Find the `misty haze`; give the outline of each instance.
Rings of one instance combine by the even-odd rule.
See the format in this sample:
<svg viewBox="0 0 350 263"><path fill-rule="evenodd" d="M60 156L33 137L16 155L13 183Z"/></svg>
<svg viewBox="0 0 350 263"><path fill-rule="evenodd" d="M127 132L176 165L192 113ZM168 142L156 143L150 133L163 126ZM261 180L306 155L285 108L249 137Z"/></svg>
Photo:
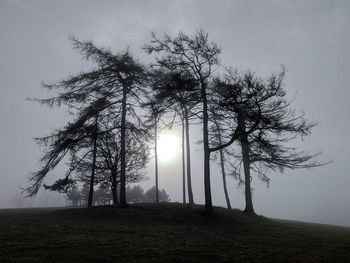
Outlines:
<svg viewBox="0 0 350 263"><path fill-rule="evenodd" d="M1 0L0 5L0 123L1 127L0 146L0 262L284 262L350 262L350 180L348 169L350 122L350 91L346 77L350 69L349 43L350 33L350 2L344 0L300 1L215 1L183 0L169 1L47 1Z"/></svg>

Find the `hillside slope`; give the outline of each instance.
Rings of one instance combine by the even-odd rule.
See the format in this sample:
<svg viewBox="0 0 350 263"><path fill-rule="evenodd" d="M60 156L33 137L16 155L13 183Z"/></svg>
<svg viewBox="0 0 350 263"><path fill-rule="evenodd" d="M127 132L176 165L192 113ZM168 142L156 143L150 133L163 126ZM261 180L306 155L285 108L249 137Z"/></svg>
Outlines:
<svg viewBox="0 0 350 263"><path fill-rule="evenodd" d="M115 209L111 207L99 207L88 209L0 209L0 262L350 262L350 228L292 222L286 222L259 217L250 217L237 210L229 210L217 207L215 215L209 217L202 214L202 207L185 207L180 204L162 204L158 206L150 204L133 205L127 209Z"/></svg>

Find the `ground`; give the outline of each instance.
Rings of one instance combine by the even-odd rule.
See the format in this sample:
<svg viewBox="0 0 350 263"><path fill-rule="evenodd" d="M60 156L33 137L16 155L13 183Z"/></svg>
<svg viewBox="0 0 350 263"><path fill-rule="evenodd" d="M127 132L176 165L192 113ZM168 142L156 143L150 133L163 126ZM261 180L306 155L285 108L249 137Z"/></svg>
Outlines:
<svg viewBox="0 0 350 263"><path fill-rule="evenodd" d="M277 220L260 217L247 216L240 211L215 208L215 215L207 216L202 213L203 207L199 206L191 207L179 204L141 205L133 205L126 209L116 209L112 207L97 207L90 209L65 209L61 208L39 209L0 209L0 262L128 262L350 262L350 228Z"/></svg>

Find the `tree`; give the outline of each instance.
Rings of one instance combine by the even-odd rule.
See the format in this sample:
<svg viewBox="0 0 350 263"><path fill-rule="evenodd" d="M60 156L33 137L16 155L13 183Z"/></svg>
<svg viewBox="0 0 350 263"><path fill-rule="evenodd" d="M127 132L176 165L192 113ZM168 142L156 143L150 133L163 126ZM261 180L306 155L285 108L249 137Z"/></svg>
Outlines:
<svg viewBox="0 0 350 263"><path fill-rule="evenodd" d="M99 134L97 142L96 161L96 183L102 184L110 186L114 205L118 205L117 189L120 182L120 176L121 172L120 163L121 156L120 141L120 134L118 130L110 130L107 126L112 124L106 119L99 124L103 130L107 130L106 132ZM148 161L149 159L149 146L142 141L138 141L139 135L132 129L128 129L126 135L126 139L128 147L126 153L126 183L135 183L141 181L144 177L143 169ZM71 166L75 166L75 173L78 175L79 181L88 182L90 178L85 176L90 173L91 165L91 158L86 158L81 162L79 157L74 158L78 163L71 162Z"/></svg>
<svg viewBox="0 0 350 263"><path fill-rule="evenodd" d="M227 148L223 148L225 149L219 149L219 162L222 176L224 193L227 206L228 209L231 209L231 205L228 193L226 177L227 177L226 172L226 167L225 169L226 162L225 151L227 154ZM213 127L212 125L211 129L214 133L212 143L217 143L215 144L221 145L223 144L223 140L222 136L223 133L221 124L218 119L220 117L215 113L214 109L212 112L211 110L211 118L210 118L213 122Z"/></svg>
<svg viewBox="0 0 350 263"><path fill-rule="evenodd" d="M144 104L149 108L151 127L153 127L154 135L154 140L153 138L154 144L154 150L155 170L155 181L156 195L155 202L159 204L158 187L158 174L159 176L158 169L158 145L157 147L158 139L158 126L160 118L163 113L163 109L160 108L155 101L151 98L148 103Z"/></svg>
<svg viewBox="0 0 350 263"><path fill-rule="evenodd" d="M146 194L146 199L150 202L155 202L156 193L156 189L154 185L153 187L146 191L145 196ZM169 196L163 188L162 190L158 190L159 202L169 202L170 200Z"/></svg>
<svg viewBox="0 0 350 263"><path fill-rule="evenodd" d="M108 181L111 182L115 205L117 203L117 186L119 185L121 176L121 170L120 163L121 155L120 138L119 134L110 132L104 135L99 142L99 149L101 164L101 172L110 176ZM135 130L129 129L126 135L126 140L128 147L126 151L126 165L125 169L126 173L126 184L139 182L144 178L144 174L142 170L144 169L149 160L149 149L146 138L142 139L145 141L140 141L138 133L135 133Z"/></svg>
<svg viewBox="0 0 350 263"><path fill-rule="evenodd" d="M67 192L66 197L68 201L69 199L72 203L73 208L74 207L78 206L80 201L82 197L82 196L77 186L75 185Z"/></svg>
<svg viewBox="0 0 350 263"><path fill-rule="evenodd" d="M185 169L185 150L186 148L187 181L189 201L189 204L193 205L194 203L192 188L191 171L190 143L189 136L189 121L190 115L189 111L193 108L200 99L198 89L194 78L187 72L174 72L160 67L160 68L152 72L152 77L151 86L154 92L154 94L149 104L154 108L156 108L159 116L159 112L163 115L168 112L173 112L180 117L183 132L182 133L183 179L183 202L185 203L186 196L185 189L185 182L186 178ZM174 123L175 115L172 121L165 126L170 126Z"/></svg>
<svg viewBox="0 0 350 263"><path fill-rule="evenodd" d="M88 202L88 207L91 207L93 202L94 184L95 175L96 161L97 143L98 122L98 115L96 114L95 118L93 135L92 136L93 141L92 160L91 174L89 195Z"/></svg>
<svg viewBox="0 0 350 263"><path fill-rule="evenodd" d="M85 82L91 83L91 81L108 85L105 91L111 99L119 98L121 97L121 110L120 145L121 148L120 153L121 158L120 161L121 168L120 183L120 207L127 207L125 192L126 180L126 130L131 127L127 127L127 114L132 115L140 124L140 120L129 102L133 99L139 102L140 100L140 91L142 90L145 78L143 66L135 61L128 51L115 55L106 50L97 48L90 42L81 42L74 40L75 47L81 50L88 60L90 58L99 65L100 70L97 78L94 76L95 72L88 73L89 77L82 80Z"/></svg>
<svg viewBox="0 0 350 263"><path fill-rule="evenodd" d="M94 195L94 203L100 205L109 205L112 199L112 195L110 189L111 191L110 184L108 183L100 183L99 186Z"/></svg>
<svg viewBox="0 0 350 263"><path fill-rule="evenodd" d="M143 66L134 60L129 51L122 52L118 54L114 54L110 51L102 48L98 48L90 42L81 42L72 38L74 48L78 49L87 59L95 63L97 67L86 73L81 73L54 84L44 84L44 87L55 91L58 95L48 99L39 100L42 104L47 104L51 106L65 104L74 112L80 114L86 107L86 105L91 104L95 101L104 101L103 106L96 108L92 115L87 119L82 122L76 122L72 125L78 129L82 129L85 122L92 119L97 116L100 118L115 118L120 115L120 124L116 127L112 127L109 129L119 129L120 133L120 182L121 186L120 191L120 206L126 207L125 191L126 175L126 130L131 129L137 129L139 134L146 136L147 131L142 129L142 121L137 114L135 108L140 102L143 92L145 78ZM77 139L67 141L63 136L71 129L67 127L61 133L55 134L49 138L44 138L43 141L48 142L54 138L55 144L51 145L51 150L43 157L44 167L38 173L34 173L31 178L32 185L27 189L30 194L35 194L43 179L63 158L70 149L75 147L79 140ZM74 135L78 135L83 133L77 131ZM90 184L92 190L93 183Z"/></svg>
<svg viewBox="0 0 350 263"><path fill-rule="evenodd" d="M213 211L211 195L210 176L210 156L208 130L208 125L209 121L208 116L208 83L212 75L213 69L219 63L218 56L220 53L220 48L214 43L209 43L208 36L203 30L199 30L194 36L190 37L185 34L180 32L174 39L167 35L162 38L157 38L155 34L152 35L152 40L150 45L145 46L146 51L149 53L158 53L163 56L157 59L158 65L171 71L189 72L194 76L197 83L202 105L202 116L203 132L204 154L204 173L205 195L205 212L210 213Z"/></svg>
<svg viewBox="0 0 350 263"><path fill-rule="evenodd" d="M46 147L45 153L40 160L43 165L38 171L31 174L29 178L31 185L25 189L25 190L29 196L35 196L42 184L45 177L53 170L54 170L61 160L68 154L74 155L75 153L83 148L88 150L81 160L82 160L91 153L91 146L85 143L93 137L93 135L96 131L96 126L91 121L98 111L106 107L106 102L102 99L98 99L85 106L80 106L80 110L77 115L77 117L72 123L68 123L65 127L52 133L48 136L35 139L37 143ZM63 99L56 98L37 100L42 103L52 105L55 103L61 103ZM61 184L64 182L69 183L68 179L75 167L71 166L67 172L65 178L65 180L60 182ZM81 146L85 144L85 148Z"/></svg>
<svg viewBox="0 0 350 263"><path fill-rule="evenodd" d="M251 184L251 163L259 163L267 168L284 170L282 169L287 168L293 169L300 168L308 168L323 165L314 158L319 154L310 154L300 151L293 147L288 147L289 142L299 136L309 136L312 128L317 124L308 122L304 118L304 114L297 115L291 106L291 102L285 97L286 93L283 87L283 81L285 74L284 67L279 74L274 74L265 80L258 78L250 70L243 74L238 74L237 72L229 71L224 80L216 80L216 90L220 97L220 104L232 117L232 136L229 142L212 149L215 150L220 150L237 140L241 147L241 153L244 170L244 175L246 206L245 212L249 214L255 214L253 206L250 182ZM266 180L266 177L256 165L258 174Z"/></svg>
<svg viewBox="0 0 350 263"><path fill-rule="evenodd" d="M181 118L181 122L182 130L181 136L182 154L182 181L183 199L183 204L186 204L186 182L185 165L185 127L184 120L185 119Z"/></svg>
<svg viewBox="0 0 350 263"><path fill-rule="evenodd" d="M140 186L139 185L132 187L128 186L126 190L126 193L127 201L133 203L140 203L145 201L145 196L144 189Z"/></svg>

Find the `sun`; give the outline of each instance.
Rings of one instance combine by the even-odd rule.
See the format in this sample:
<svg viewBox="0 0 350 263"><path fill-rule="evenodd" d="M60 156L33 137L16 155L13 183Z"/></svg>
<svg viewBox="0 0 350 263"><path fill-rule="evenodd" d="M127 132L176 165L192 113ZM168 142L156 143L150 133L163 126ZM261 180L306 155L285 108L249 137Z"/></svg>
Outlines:
<svg viewBox="0 0 350 263"><path fill-rule="evenodd" d="M173 160L179 155L180 149L180 142L178 137L170 133L164 133L160 135L158 139L157 144L158 160L164 162L169 162Z"/></svg>

